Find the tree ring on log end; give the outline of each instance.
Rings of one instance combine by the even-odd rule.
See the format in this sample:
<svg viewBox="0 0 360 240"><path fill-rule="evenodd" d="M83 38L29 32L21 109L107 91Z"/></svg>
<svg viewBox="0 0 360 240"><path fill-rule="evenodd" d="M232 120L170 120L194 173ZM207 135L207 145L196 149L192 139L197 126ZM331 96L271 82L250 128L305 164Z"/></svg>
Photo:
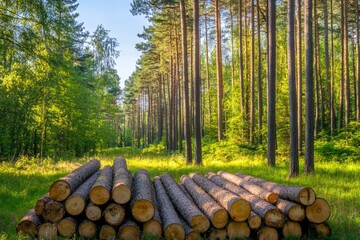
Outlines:
<svg viewBox="0 0 360 240"><path fill-rule="evenodd" d="M275 204L277 202L279 197L278 194L274 193L270 193L269 195L268 193L267 200L268 202L272 204Z"/></svg>
<svg viewBox="0 0 360 240"><path fill-rule="evenodd" d="M227 211L224 209L220 209L214 213L213 220L212 222L215 228L224 228L227 224L229 219Z"/></svg>
<svg viewBox="0 0 360 240"><path fill-rule="evenodd" d="M307 206L311 205L315 202L316 198L316 194L315 192L312 188L308 187L305 187L299 191L299 202L304 205Z"/></svg>
<svg viewBox="0 0 360 240"><path fill-rule="evenodd" d="M245 239L249 238L251 231L251 230L246 222L237 222L233 221L229 223L226 229L227 229L227 234L230 240L231 239Z"/></svg>
<svg viewBox="0 0 360 240"><path fill-rule="evenodd" d="M302 221L305 217L305 210L303 206L301 205L296 204L290 208L288 212L288 216L292 221L296 221L297 222Z"/></svg>
<svg viewBox="0 0 360 240"><path fill-rule="evenodd" d="M59 202L63 201L67 199L71 192L71 190L69 184L62 180L57 180L51 185L49 191L49 195L52 200L59 201Z"/></svg>
<svg viewBox="0 0 360 240"><path fill-rule="evenodd" d="M268 226L279 228L281 228L285 222L285 216L277 209L270 209L265 215L264 221L265 219L265 224Z"/></svg>
<svg viewBox="0 0 360 240"><path fill-rule="evenodd" d="M106 203L107 203L110 198L110 194L108 190L105 187L101 186L96 186L92 189L91 190L89 196L92 202L96 204L97 205L102 205Z"/></svg>
<svg viewBox="0 0 360 240"><path fill-rule="evenodd" d="M287 221L284 225L282 229L282 233L285 238L291 238L300 239L302 235L302 231L301 226L298 222Z"/></svg>
<svg viewBox="0 0 360 240"><path fill-rule="evenodd" d="M183 227L179 224L170 224L164 231L164 233L165 239L170 240L181 240L185 239L185 231Z"/></svg>
<svg viewBox="0 0 360 240"><path fill-rule="evenodd" d="M20 232L24 234L29 235L35 237L37 234L37 228L36 224L32 221L28 220L24 220L26 221L21 221L18 225L16 229L17 234L19 232Z"/></svg>
<svg viewBox="0 0 360 240"><path fill-rule="evenodd" d="M197 215L193 217L191 221L191 227L192 227L194 231L196 231L200 233L203 233L209 229L210 225L210 223L208 219L203 215Z"/></svg>
<svg viewBox="0 0 360 240"><path fill-rule="evenodd" d="M330 216L330 209L329 204L323 199L319 198L311 205L306 207L306 216L309 221L313 223L322 223L326 221Z"/></svg>
<svg viewBox="0 0 360 240"><path fill-rule="evenodd" d="M161 237L162 235L162 226L160 222L159 221L155 219L151 219L151 220L145 223L144 222L143 228L143 232L151 236L156 237Z"/></svg>
<svg viewBox="0 0 360 240"><path fill-rule="evenodd" d="M186 235L185 240L197 240L201 239L201 237L199 233L194 231Z"/></svg>
<svg viewBox="0 0 360 240"><path fill-rule="evenodd" d="M235 221L237 221L239 222L247 220L250 214L251 210L251 205L246 201L242 199L238 199L240 200L236 200L231 206L229 210L231 218Z"/></svg>
<svg viewBox="0 0 360 240"><path fill-rule="evenodd" d="M120 229L118 237L121 240L140 240L140 233L139 229L133 226L127 226L126 228Z"/></svg>
<svg viewBox="0 0 360 240"><path fill-rule="evenodd" d="M261 240L277 240L279 239L279 235L276 229L269 227L263 227L258 233L258 239Z"/></svg>
<svg viewBox="0 0 360 240"><path fill-rule="evenodd" d="M117 185L119 186L115 186L112 191L112 198L116 203L121 204L126 204L131 198L131 191L128 186L124 185Z"/></svg>
<svg viewBox="0 0 360 240"><path fill-rule="evenodd" d="M86 204L83 198L79 196L73 195L72 195L66 200L65 207L67 212L71 215L76 216L82 213L85 208L85 204Z"/></svg>
<svg viewBox="0 0 360 240"><path fill-rule="evenodd" d="M76 223L68 218L64 218L66 219L62 219L58 224L57 227L59 235L60 235L63 237L69 238L73 236L76 232Z"/></svg>
<svg viewBox="0 0 360 240"><path fill-rule="evenodd" d="M140 199L142 200L137 200L133 205L131 209L132 210L132 214L135 219L140 222L146 222L153 218L155 211L154 205L150 201L145 199Z"/></svg>

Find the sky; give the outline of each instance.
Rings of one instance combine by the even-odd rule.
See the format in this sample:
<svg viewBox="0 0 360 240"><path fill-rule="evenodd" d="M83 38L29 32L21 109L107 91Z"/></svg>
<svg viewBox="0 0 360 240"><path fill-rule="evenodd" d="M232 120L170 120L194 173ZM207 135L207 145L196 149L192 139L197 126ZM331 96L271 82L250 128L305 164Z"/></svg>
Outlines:
<svg viewBox="0 0 360 240"><path fill-rule="evenodd" d="M116 38L119 44L118 50L120 51L120 56L116 61L116 68L121 79L121 85L123 86L124 81L128 78L135 69L137 59L140 57L140 53L135 48L135 44L143 41L136 35L143 32L143 26L148 26L148 22L144 16L133 16L130 11L131 7L130 4L133 0L78 0L79 5L76 11L79 13L78 22L83 22L86 30L92 33L96 30L97 26L101 24L105 29L110 30L109 36Z"/></svg>

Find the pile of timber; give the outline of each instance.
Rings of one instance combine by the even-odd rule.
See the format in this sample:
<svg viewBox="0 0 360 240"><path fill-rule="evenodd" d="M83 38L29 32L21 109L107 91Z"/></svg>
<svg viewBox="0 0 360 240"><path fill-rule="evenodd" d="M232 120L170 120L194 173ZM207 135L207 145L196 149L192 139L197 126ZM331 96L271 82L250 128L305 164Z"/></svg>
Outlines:
<svg viewBox="0 0 360 240"><path fill-rule="evenodd" d="M197 173L182 176L179 184L172 176L167 173L154 177L153 182L147 170L141 169L136 171L134 175L128 170L126 160L122 157L117 157L112 166L105 166L100 170L100 161L92 160L69 174L54 182L50 187L48 192L36 202L35 206L18 223L16 231L20 234L24 234L45 239L55 239L59 236L67 238L79 237L85 239L141 239L143 235L161 238L179 240L183 239L194 240L202 238L209 239L249 239L247 238L270 240L290 237L299 239L305 236L327 236L331 235L331 229L326 222L330 216L329 204L323 199L317 197L314 190L309 187L300 187L286 186L238 173L233 174L222 171L215 173L208 173L204 176Z"/></svg>

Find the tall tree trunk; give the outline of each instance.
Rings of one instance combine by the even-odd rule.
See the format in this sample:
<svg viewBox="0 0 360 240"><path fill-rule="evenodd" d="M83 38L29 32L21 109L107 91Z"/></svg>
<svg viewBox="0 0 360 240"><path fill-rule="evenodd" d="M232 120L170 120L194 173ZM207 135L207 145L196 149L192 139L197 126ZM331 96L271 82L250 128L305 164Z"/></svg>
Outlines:
<svg viewBox="0 0 360 240"><path fill-rule="evenodd" d="M260 4L260 0L257 0L257 26L258 50L258 130L259 134L258 139L259 144L262 145L262 130L263 110L263 104L262 100L263 96L262 91L262 66L261 62L262 58L261 57L262 53L261 48L261 34L260 30L261 30L260 26L261 28Z"/></svg>
<svg viewBox="0 0 360 240"><path fill-rule="evenodd" d="M305 27L304 31L305 35L305 68L306 90L306 108L305 141L305 174L314 174L314 94L313 65L313 47L312 24L312 0L306 0L304 5L305 9Z"/></svg>
<svg viewBox="0 0 360 240"><path fill-rule="evenodd" d="M251 66L250 87L250 131L249 140L250 144L254 144L254 125L255 119L255 90L255 62L254 63L255 57L255 30L254 15L255 15L254 11L255 5L254 0L251 0Z"/></svg>
<svg viewBox="0 0 360 240"><path fill-rule="evenodd" d="M186 19L185 2L184 0L180 0L181 20L182 36L182 40L183 74L183 79L184 111L184 130L185 146L185 150L186 164L191 164L192 162L191 138L190 124L189 107L189 92L188 65L187 42L187 32Z"/></svg>
<svg viewBox="0 0 360 240"><path fill-rule="evenodd" d="M141 113L140 109L142 108L140 108L141 102L140 103L141 98L139 93L138 97L137 108L137 148L140 148L141 131Z"/></svg>
<svg viewBox="0 0 360 240"><path fill-rule="evenodd" d="M218 110L218 141L220 142L223 138L223 124L224 126L223 117L223 85L222 64L222 60L221 27L221 20L220 11L219 0L215 0L215 8L216 30L216 50L217 82L217 96L218 104L217 102ZM194 0L194 2L196 1L198 0Z"/></svg>
<svg viewBox="0 0 360 240"><path fill-rule="evenodd" d="M199 0L194 0L193 5L193 9L194 38L194 78L195 76L194 83L194 95L195 105L194 124L195 146L195 165L202 165L202 158L201 135L201 90L201 79L200 72L201 68L200 63L200 39L199 16Z"/></svg>
<svg viewBox="0 0 360 240"><path fill-rule="evenodd" d="M295 28L294 24L295 10L295 0L288 0L288 28L287 41L288 45L287 49L288 63L288 76L289 88L290 110L290 171L289 176L292 177L297 176L299 173L298 150L298 137L297 112L297 103L296 86L295 53Z"/></svg>
<svg viewBox="0 0 360 240"><path fill-rule="evenodd" d="M244 111L245 104L244 103L245 99L244 90L244 73L243 54L243 19L242 21L243 15L243 1L239 0L238 6L239 8L238 16L239 32L239 73L240 93L240 114L242 118L242 122L243 122L245 118ZM243 129L242 132L243 134Z"/></svg>
<svg viewBox="0 0 360 240"><path fill-rule="evenodd" d="M360 29L359 16L360 15L356 14L356 39L357 57L357 93L356 97L357 103L357 109L356 120L359 121L360 121ZM359 13L359 4L357 0L355 0L356 8L356 13Z"/></svg>
<svg viewBox="0 0 360 240"><path fill-rule="evenodd" d="M302 152L302 114L302 63L302 39L301 24L302 20L301 15L302 17L301 8L301 0L297 0L297 66L297 109L298 137L298 154L300 155Z"/></svg>
<svg viewBox="0 0 360 240"><path fill-rule="evenodd" d="M212 113L211 98L210 90L211 92L210 79L209 58L208 36L208 15L206 5L206 1L208 0L204 0L204 6L205 12L204 16L205 38L205 53L206 71L206 80L207 86L208 104L208 120L209 128L211 125L211 117Z"/></svg>
<svg viewBox="0 0 360 240"><path fill-rule="evenodd" d="M351 109L350 100L350 88L349 67L349 59L348 38L348 4L349 4L348 0L342 0L344 1L343 5L344 5L343 9L344 13L344 30L343 28L344 36L344 67L345 73L344 71L345 81L345 122L346 140L348 140L348 126L350 122L350 113Z"/></svg>
<svg viewBox="0 0 360 240"><path fill-rule="evenodd" d="M330 94L329 98L330 106L329 117L331 123L331 101L332 95L331 97L332 90L331 90L330 71L330 63L329 50L328 23L328 6L327 1L323 1L324 13L324 41L325 61L325 67L326 65L325 71L325 75L327 88L327 92ZM331 129L331 133L332 135L332 131Z"/></svg>
<svg viewBox="0 0 360 240"><path fill-rule="evenodd" d="M341 0L341 71L340 84L339 105L338 128L338 132L340 132L343 126L344 103L344 57L344 24L344 2L345 1Z"/></svg>
<svg viewBox="0 0 360 240"><path fill-rule="evenodd" d="M330 122L331 134L332 136L336 127L336 118L334 102L334 38L333 33L334 35L333 20L333 0L330 0L330 9L331 23L330 21L331 29L331 64L330 89Z"/></svg>
<svg viewBox="0 0 360 240"><path fill-rule="evenodd" d="M319 71L318 44L318 31L317 10L317 0L314 0L313 13L314 11L314 22L313 20L314 28L313 26L314 32L314 41L315 39L314 49L315 53L314 58L314 64L315 88L315 127L314 129L316 138L318 135L319 129L319 125L320 105L320 86L319 82L320 82L319 78L320 74L319 75Z"/></svg>
<svg viewBox="0 0 360 240"><path fill-rule="evenodd" d="M163 75L161 74L159 74L158 81L158 92L159 90L158 99L158 126L157 139L158 143L160 143L162 139L163 125L163 108L162 104L163 98L162 88L163 80Z"/></svg>
<svg viewBox="0 0 360 240"><path fill-rule="evenodd" d="M235 71L234 62L234 42L233 25L233 5L231 0L230 3L230 7L229 5L230 11L230 39L231 63L231 83L232 89L234 86Z"/></svg>
<svg viewBox="0 0 360 240"><path fill-rule="evenodd" d="M275 1L268 0L268 15L269 27L268 31L269 35L268 54L269 54L268 73L268 100L267 98L268 104L268 166L275 166L276 137L276 107L275 109L276 101L276 5Z"/></svg>

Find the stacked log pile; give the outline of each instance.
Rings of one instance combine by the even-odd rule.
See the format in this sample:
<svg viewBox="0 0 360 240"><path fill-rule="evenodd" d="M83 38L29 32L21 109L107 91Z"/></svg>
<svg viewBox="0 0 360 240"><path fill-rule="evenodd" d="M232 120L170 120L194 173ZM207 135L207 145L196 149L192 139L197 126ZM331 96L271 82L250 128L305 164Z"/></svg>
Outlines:
<svg viewBox="0 0 360 240"><path fill-rule="evenodd" d="M34 207L19 222L16 230L20 234L24 234L45 239L55 239L59 236L69 238L76 236L86 239L141 239L143 235L172 240L184 239L193 240L201 238L212 239L277 239L290 237L299 239L304 236L328 236L332 233L327 221L330 216L330 208L325 199L316 197L315 191L311 188L286 186L238 173L233 174L222 171L215 173L210 172L203 176L197 173L182 176L179 184L168 172L156 177L152 181L148 172L143 169L137 170L133 176L128 169L124 157L117 157L112 166L104 166L100 171L100 161L92 160L69 174L54 182L49 188L49 192L40 198Z"/></svg>

